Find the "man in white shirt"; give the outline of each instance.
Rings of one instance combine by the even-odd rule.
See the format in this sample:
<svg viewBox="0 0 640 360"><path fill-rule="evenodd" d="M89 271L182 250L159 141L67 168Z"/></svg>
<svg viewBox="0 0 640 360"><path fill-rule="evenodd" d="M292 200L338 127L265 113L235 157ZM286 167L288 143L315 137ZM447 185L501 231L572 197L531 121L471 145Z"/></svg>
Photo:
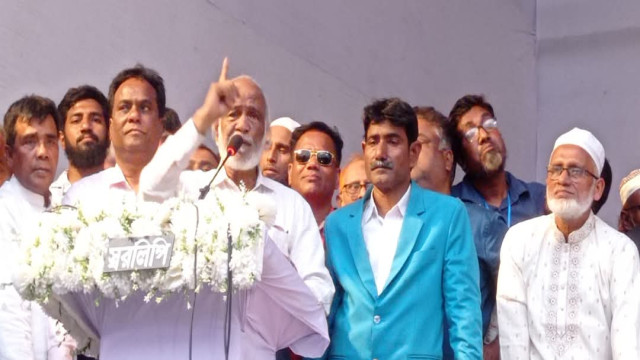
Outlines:
<svg viewBox="0 0 640 360"><path fill-rule="evenodd" d="M297 122L289 117L281 117L271 122L268 131L267 137L260 161L260 167L263 176L270 178L288 187L288 167L292 160L292 147L291 140L293 131L301 125Z"/></svg>
<svg viewBox="0 0 640 360"><path fill-rule="evenodd" d="M276 203L277 211L275 223L268 231L268 235L292 262L305 283L328 312L334 290L333 284L325 265L324 251L318 228L310 207L298 193L279 183L263 176L259 170L258 163L262 152L265 135L266 100L259 86L249 76L241 76L230 80L226 80L226 67L223 68L220 82L213 84L202 107L182 127L175 135L169 137L143 172L140 181L140 192L146 199L161 200L181 194L191 198L199 198L201 188L208 187L214 172L184 171L192 153L204 139L204 135L212 125L220 154L227 154L226 146L232 135L240 134L244 142L235 156L230 158L213 182L211 187L236 191L241 191L241 187L267 195ZM228 108L224 101L230 101Z"/></svg>
<svg viewBox="0 0 640 360"><path fill-rule="evenodd" d="M535 218L515 225L507 232L502 246L497 295L501 356L506 359L640 359L640 293L638 253L633 243L625 236L609 226L591 212L592 201L600 199L604 186L604 180L595 174L600 174L604 163L605 153L602 144L588 131L575 128L556 139L547 170L547 200L551 214Z"/></svg>
<svg viewBox="0 0 640 360"><path fill-rule="evenodd" d="M137 191L143 192L144 182L140 173L145 165L154 171L153 179L160 181L166 177L174 184L167 197L176 193L178 176L188 163L191 151L197 146L202 133L222 114L228 114L219 121L225 128L225 145L232 131L245 135L243 148L250 151L248 163L252 164L254 176L252 181L250 171L243 170L243 156L235 157L236 167L229 167L229 177L218 177L215 184L220 189L238 191L238 184L228 179L239 175L248 188L256 188L275 195L278 202L284 202L289 206L277 215L288 220L307 215L315 226L309 207L301 197L291 199L295 192L257 174L257 160L263 147L253 137L264 133L263 121L266 108L261 91L245 94L246 77L237 86L223 76L221 82L212 84L203 105L178 133L196 137L187 144L177 136L170 136L158 150L158 144L163 130L160 118L164 104L164 90L161 79L157 73L138 67L121 72L112 83L109 97L112 104L110 134L115 151L116 167L85 178L75 183L65 197L65 202L82 206L108 206L109 201L137 201ZM305 355L318 356L329 344L323 306L314 292L302 283L293 267L280 252L270 240L281 243L290 233L300 234L303 241L307 238L317 239L321 258L319 262L330 285L330 279L323 264L324 260L317 227L306 227L301 221L293 224L279 222L277 217L265 244L263 280L258 282L241 301L235 296L234 304L240 306L230 324L232 335L230 359L257 358L274 358L277 348L290 346ZM116 309L102 303L98 312L108 311L105 316L92 322L101 341L101 351L104 358L117 358L131 346L133 353L158 354L156 358L175 358L173 350L162 351L166 345L175 350L190 345L186 336L175 337L175 328L158 332L159 336L126 337L124 342L118 341L123 335L136 330L140 325L153 327L155 323L162 323L162 314L172 313L155 306L123 306ZM223 309L226 301L221 294L213 294L206 309L197 312L195 317L208 325L194 331L194 349L208 349L207 353L220 357L223 349L218 345L223 337L222 316L218 310ZM211 180L211 172L189 171L195 178L194 192ZM87 313L95 312L93 301L80 304L74 300L71 305L75 304L85 309ZM324 290L313 272L309 271L308 285L318 283L318 290ZM168 166L149 163L156 149L161 163L168 160ZM183 320L191 317L183 309L179 315ZM312 269L310 265L301 264L302 269ZM177 162L170 160L179 155L183 156ZM190 149L177 154L185 145ZM76 293L74 297L78 299L84 295ZM137 317L128 316L133 311ZM307 251L300 246L295 249Z"/></svg>
<svg viewBox="0 0 640 360"><path fill-rule="evenodd" d="M37 215L48 208L50 195L48 189L54 177L58 160L57 127L58 114L55 105L51 100L35 95L31 95L14 102L9 108L4 117L4 130L7 135L7 153L13 174L12 178L0 187L0 276L0 345L0 359L6 360L17 359L70 359L70 348L66 346L59 346L62 339L56 339L54 322L47 317L37 304L22 300L11 283L19 246L18 237L27 227L34 227Z"/></svg>
<svg viewBox="0 0 640 360"><path fill-rule="evenodd" d="M109 124L109 136L113 146L116 162L116 166L84 178L73 185L63 199L63 204L89 206L107 206L110 202L135 201L140 174L145 165L150 161L159 145L164 129L162 121L166 107L164 83L162 77L153 70L140 65L121 71L112 81L109 92L109 102L111 109L111 116Z"/></svg>
<svg viewBox="0 0 640 360"><path fill-rule="evenodd" d="M69 161L69 168L61 173L57 179L50 186L53 206L61 204L62 198L74 182L103 170L104 162L110 144L108 135L109 123L109 107L107 99L96 87L84 85L79 87L69 89L57 107L60 115L59 134L59 139Z"/></svg>

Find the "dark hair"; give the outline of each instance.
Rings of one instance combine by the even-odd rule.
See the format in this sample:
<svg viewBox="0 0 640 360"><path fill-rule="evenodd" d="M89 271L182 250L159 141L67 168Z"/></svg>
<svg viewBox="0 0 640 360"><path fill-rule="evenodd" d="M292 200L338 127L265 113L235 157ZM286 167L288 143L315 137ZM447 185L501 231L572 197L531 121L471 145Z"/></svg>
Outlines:
<svg viewBox="0 0 640 360"><path fill-rule="evenodd" d="M604 189L602 195L600 199L592 203L592 211L596 214L607 201L612 184L612 170L609 161L605 157L603 168L600 177L604 179L605 184Z"/></svg>
<svg viewBox="0 0 640 360"><path fill-rule="evenodd" d="M42 123L46 117L52 115L57 131L61 129L57 126L60 122L60 117L55 104L51 99L35 95L27 95L11 104L4 116L4 130L6 138L6 144L11 147L14 145L16 136L16 125L17 121L23 121L29 123L36 119Z"/></svg>
<svg viewBox="0 0 640 360"><path fill-rule="evenodd" d="M181 123L179 116L176 111L171 108L166 107L164 116L162 119L164 130L171 134L175 134L180 128L182 124Z"/></svg>
<svg viewBox="0 0 640 360"><path fill-rule="evenodd" d="M409 144L417 140L418 130L417 118L413 109L409 104L398 98L385 98L376 100L364 108L363 123L364 123L365 137L371 124L379 124L388 120L394 126L400 127L404 128Z"/></svg>
<svg viewBox="0 0 640 360"><path fill-rule="evenodd" d="M478 95L468 94L457 100L449 114L448 135L451 141L451 145L456 162L460 163L461 159L464 159L464 156L462 147L463 135L456 129L459 123L462 116L463 116L475 106L481 107L490 113L495 118L495 114L492 105L486 101L483 95Z"/></svg>
<svg viewBox="0 0 640 360"><path fill-rule="evenodd" d="M64 129L65 124L68 111L72 107L78 102L84 100L91 99L97 102L101 106L107 129L110 123L110 107L107 99L102 92L95 87L88 85L82 85L82 86L71 88L67 91L63 98L58 105L58 111L60 115L60 122L58 125L58 129Z"/></svg>
<svg viewBox="0 0 640 360"><path fill-rule="evenodd" d="M449 150L452 148L452 142L451 135L449 131L449 121L447 117L438 111L433 107L429 106L425 107L415 106L414 110L418 119L423 119L432 125L437 127L439 130L440 142L445 144ZM456 169L455 156L454 161L451 172L450 177L451 184L455 178Z"/></svg>
<svg viewBox="0 0 640 360"><path fill-rule="evenodd" d="M292 147L294 147L302 135L308 131L315 130L323 133L330 137L333 143L336 150L337 164L339 167L341 162L342 156L342 151L344 144L342 139L336 127L332 127L327 124L319 121L315 121L310 123L302 125L298 127L294 130L292 134L291 141Z"/></svg>
<svg viewBox="0 0 640 360"><path fill-rule="evenodd" d="M122 83L131 78L136 78L141 79L149 83L154 89L156 93L156 97L158 108L159 116L163 118L166 110L166 96L163 78L154 70L146 67L141 64L137 64L135 67L126 69L117 74L110 84L108 97L111 108L113 108L115 94Z"/></svg>

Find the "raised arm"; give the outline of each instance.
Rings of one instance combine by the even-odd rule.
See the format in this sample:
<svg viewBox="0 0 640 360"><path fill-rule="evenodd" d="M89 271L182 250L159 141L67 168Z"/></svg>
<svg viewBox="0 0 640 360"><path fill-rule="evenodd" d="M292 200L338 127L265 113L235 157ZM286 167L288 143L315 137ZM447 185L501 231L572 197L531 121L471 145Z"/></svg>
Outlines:
<svg viewBox="0 0 640 360"><path fill-rule="evenodd" d="M146 165L141 174L139 185L139 192L143 199L150 201L161 201L177 194L180 182L180 175L186 167L193 152L200 145L208 131L218 120L222 116L228 112L237 97L237 90L232 80L227 79L228 69L228 61L226 57L223 62L222 69L218 81L211 84L202 105L197 109L192 118L187 121L176 134L169 136L165 143L160 147L150 162Z"/></svg>

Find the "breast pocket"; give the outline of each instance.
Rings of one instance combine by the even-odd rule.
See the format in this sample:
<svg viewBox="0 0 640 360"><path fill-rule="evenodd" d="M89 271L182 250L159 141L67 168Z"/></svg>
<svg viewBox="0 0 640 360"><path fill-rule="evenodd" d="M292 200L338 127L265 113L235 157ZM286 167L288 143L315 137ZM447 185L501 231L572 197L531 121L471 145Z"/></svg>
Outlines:
<svg viewBox="0 0 640 360"><path fill-rule="evenodd" d="M438 253L435 248L428 248L415 252L411 257L411 264L419 266L424 265L436 263L438 258Z"/></svg>

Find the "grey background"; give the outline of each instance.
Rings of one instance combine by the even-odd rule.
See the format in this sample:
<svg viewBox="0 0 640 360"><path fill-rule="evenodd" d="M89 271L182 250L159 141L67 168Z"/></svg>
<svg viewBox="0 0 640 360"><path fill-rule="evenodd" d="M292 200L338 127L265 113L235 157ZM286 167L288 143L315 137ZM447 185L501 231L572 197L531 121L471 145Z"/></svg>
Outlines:
<svg viewBox="0 0 640 360"><path fill-rule="evenodd" d="M640 79L637 63L640 53L640 4L634 1L556 0L487 0L483 1L441 0L347 1L261 0L197 0L30 1L5 0L0 3L0 108L3 112L17 98L34 92L59 101L67 88L89 82L106 92L110 81L118 71L139 62L158 70L165 78L168 102L185 121L200 104L210 82L217 78L223 56L229 56L231 75L250 74L262 85L268 100L270 118L288 115L302 122L321 120L338 126L346 142L344 157L359 150L363 132L360 118L362 108L372 99L385 96L400 96L413 105L432 105L447 115L455 100L467 93L483 93L494 106L509 153L506 167L522 179L543 181L552 143L559 134L577 125L591 130L602 140L614 170L614 186L609 201L601 213L609 223L616 225L620 201L616 191L621 177L638 165L635 142L639 132L633 125L638 110L636 85ZM60 167L67 166L61 151Z"/></svg>

